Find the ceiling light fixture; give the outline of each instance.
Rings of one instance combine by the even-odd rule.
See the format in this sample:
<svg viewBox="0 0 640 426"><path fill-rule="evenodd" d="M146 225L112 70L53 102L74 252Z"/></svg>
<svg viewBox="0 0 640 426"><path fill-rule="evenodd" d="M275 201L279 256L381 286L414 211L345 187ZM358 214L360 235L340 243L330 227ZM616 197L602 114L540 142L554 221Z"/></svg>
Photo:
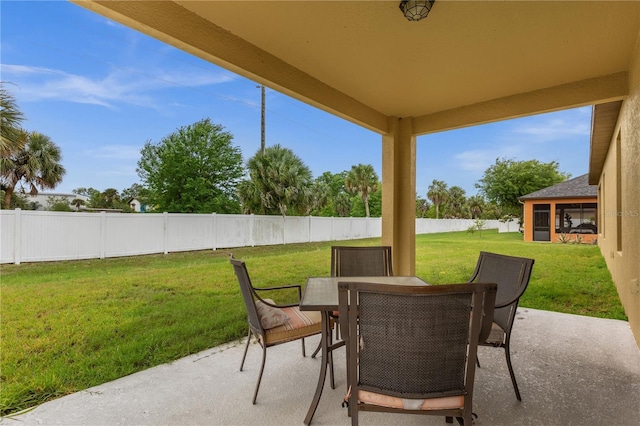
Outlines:
<svg viewBox="0 0 640 426"><path fill-rule="evenodd" d="M427 17L435 2L435 0L401 0L399 6L400 9L406 18L410 21L418 21L422 19Z"/></svg>

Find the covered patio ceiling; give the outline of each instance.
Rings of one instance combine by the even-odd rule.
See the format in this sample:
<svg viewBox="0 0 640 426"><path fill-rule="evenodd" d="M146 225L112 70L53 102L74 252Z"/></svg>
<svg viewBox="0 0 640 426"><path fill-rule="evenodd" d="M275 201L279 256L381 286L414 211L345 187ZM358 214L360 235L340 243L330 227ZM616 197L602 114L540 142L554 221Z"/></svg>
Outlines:
<svg viewBox="0 0 640 426"><path fill-rule="evenodd" d="M437 0L427 19L410 23L400 12L397 1L88 1L78 0L78 4L274 89L383 134L389 131L388 117L414 117L414 135L526 115L622 99L627 93L627 73L640 26L640 1L457 1Z"/></svg>

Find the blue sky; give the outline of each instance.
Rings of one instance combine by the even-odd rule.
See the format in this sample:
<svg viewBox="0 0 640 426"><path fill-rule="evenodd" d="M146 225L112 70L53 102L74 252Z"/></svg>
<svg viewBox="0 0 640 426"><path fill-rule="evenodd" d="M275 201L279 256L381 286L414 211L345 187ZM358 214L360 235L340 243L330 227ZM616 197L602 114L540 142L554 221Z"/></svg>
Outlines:
<svg viewBox="0 0 640 426"><path fill-rule="evenodd" d="M208 117L231 133L246 162L260 148L260 90L253 82L68 2L2 1L0 5L0 79L13 94L26 118L23 128L47 134L61 149L67 174L55 192L69 192L78 187L115 188L120 191L140 181L136 171L141 149L148 139L156 143L179 128ZM570 173L574 177L587 173L591 108L587 107L422 136L417 140L417 191L423 198L432 179L444 180L449 186L461 186L469 196L478 193L474 185L497 158L559 162L561 171ZM266 145L280 144L293 150L310 168L315 178L326 171L337 173L359 163L372 165L381 176L381 136L267 88L266 105Z"/></svg>

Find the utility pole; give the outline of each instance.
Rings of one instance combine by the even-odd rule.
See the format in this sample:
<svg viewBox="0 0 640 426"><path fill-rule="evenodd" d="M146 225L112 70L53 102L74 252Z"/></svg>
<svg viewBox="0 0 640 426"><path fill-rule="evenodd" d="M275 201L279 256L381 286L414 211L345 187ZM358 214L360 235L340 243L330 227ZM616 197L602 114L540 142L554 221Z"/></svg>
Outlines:
<svg viewBox="0 0 640 426"><path fill-rule="evenodd" d="M265 148L265 87L266 86L262 85L260 86L261 90L261 152L264 156Z"/></svg>

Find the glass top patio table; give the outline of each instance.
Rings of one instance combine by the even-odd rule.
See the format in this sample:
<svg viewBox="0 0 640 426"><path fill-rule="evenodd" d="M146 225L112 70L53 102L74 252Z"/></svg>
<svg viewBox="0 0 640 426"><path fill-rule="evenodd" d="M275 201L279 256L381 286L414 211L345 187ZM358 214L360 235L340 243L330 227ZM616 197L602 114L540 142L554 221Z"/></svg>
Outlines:
<svg viewBox="0 0 640 426"><path fill-rule="evenodd" d="M396 276L374 277L370 276L368 277L308 277L306 285L299 306L300 310L313 311L332 311L338 309L338 282L365 282L396 285L430 285L418 277L414 276Z"/></svg>
<svg viewBox="0 0 640 426"><path fill-rule="evenodd" d="M397 285L409 285L422 286L430 284L415 276L388 276L382 277L371 276L367 277L309 277L298 308L303 311L320 311L322 315L322 331L321 336L322 360L319 378L313 400L304 421L306 425L310 424L319 402L323 389L326 376L327 365L332 362L331 351L345 344L343 340L332 344L329 314L338 309L338 282L362 282ZM332 388L336 388L331 377Z"/></svg>

